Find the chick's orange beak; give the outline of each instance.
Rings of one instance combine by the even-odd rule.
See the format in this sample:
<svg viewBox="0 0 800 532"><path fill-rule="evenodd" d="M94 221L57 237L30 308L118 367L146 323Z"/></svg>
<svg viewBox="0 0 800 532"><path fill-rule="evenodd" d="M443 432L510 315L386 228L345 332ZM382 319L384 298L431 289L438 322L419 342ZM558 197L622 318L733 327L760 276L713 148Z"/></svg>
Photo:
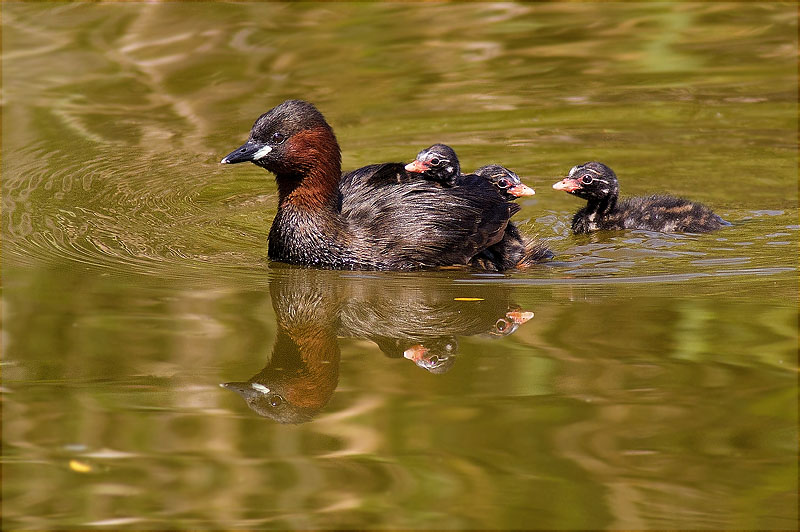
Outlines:
<svg viewBox="0 0 800 532"><path fill-rule="evenodd" d="M514 186L507 189L507 192L515 196L515 197L530 196L534 195L535 193L534 189L523 184L519 184Z"/></svg>
<svg viewBox="0 0 800 532"><path fill-rule="evenodd" d="M572 192L581 188L579 180L567 177L557 183L553 184L553 189L568 192Z"/></svg>
<svg viewBox="0 0 800 532"><path fill-rule="evenodd" d="M506 316L510 319L516 324L520 325L525 323L534 317L534 313L529 311L511 311L506 313Z"/></svg>
<svg viewBox="0 0 800 532"><path fill-rule="evenodd" d="M415 160L405 166L405 170L410 172L417 173L423 173L428 170L429 166L425 163L421 161L415 159Z"/></svg>
<svg viewBox="0 0 800 532"><path fill-rule="evenodd" d="M403 354L404 358L414 361L415 363L422 359L423 356L428 352L428 348L427 348L421 344L417 344L412 346L405 350Z"/></svg>

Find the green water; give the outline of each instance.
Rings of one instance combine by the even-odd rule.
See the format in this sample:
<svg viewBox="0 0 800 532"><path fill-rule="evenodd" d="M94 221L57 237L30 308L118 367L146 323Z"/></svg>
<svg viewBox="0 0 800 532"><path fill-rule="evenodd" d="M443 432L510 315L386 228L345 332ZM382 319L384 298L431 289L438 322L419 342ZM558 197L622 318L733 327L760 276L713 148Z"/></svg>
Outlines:
<svg viewBox="0 0 800 532"><path fill-rule="evenodd" d="M796 529L798 512L798 303L797 12L794 4L697 3L601 4L258 4L252 3L2 4L2 513L4 529ZM277 196L273 177L253 165L219 166L219 159L242 142L257 115L291 96L314 101L338 133L345 169L382 161L406 161L435 141L453 145L466 169L502 162L538 190L515 218L524 232L543 238L557 255L551 263L522 272L487 274L456 270L409 273L331 272L282 267L266 260L266 239ZM705 202L734 225L709 235L671 235L639 231L572 237L568 224L580 201L550 188L572 165L595 159L611 165L620 177L623 196L664 192ZM449 355L443 373L430 372L402 356L416 343ZM221 384L235 381L269 388L273 404L251 405ZM528 322L513 327L507 313L533 312Z"/></svg>

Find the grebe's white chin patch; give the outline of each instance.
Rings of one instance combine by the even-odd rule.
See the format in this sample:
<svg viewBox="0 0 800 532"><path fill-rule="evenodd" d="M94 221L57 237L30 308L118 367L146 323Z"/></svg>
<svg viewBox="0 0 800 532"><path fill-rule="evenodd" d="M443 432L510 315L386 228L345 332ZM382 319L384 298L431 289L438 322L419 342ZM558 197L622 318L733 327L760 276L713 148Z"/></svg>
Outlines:
<svg viewBox="0 0 800 532"><path fill-rule="evenodd" d="M272 151L272 147L268 145L266 145L253 154L252 159L252 160L256 161L259 160L265 156Z"/></svg>
<svg viewBox="0 0 800 532"><path fill-rule="evenodd" d="M270 392L271 390L267 387L259 383L251 383L251 387L255 390L263 394L271 393Z"/></svg>

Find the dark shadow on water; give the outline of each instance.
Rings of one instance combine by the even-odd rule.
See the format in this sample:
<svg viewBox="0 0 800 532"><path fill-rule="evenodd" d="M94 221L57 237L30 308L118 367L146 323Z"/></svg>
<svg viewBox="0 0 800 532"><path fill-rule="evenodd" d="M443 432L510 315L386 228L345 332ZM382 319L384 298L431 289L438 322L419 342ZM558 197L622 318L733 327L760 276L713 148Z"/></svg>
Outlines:
<svg viewBox="0 0 800 532"><path fill-rule="evenodd" d="M256 413L283 423L300 423L312 420L328 402L338 385L340 354L338 337L361 338L374 342L385 356L403 361L410 360L421 368L435 374L445 374L458 360L458 336L480 335L499 338L510 335L534 315L510 301L510 287L494 284L470 286L469 297L458 297L463 288L452 283L453 273L387 274L372 274L324 271L279 266L270 281L270 294L277 321L277 334L271 356L263 369L246 381L222 383L222 387L237 392Z"/></svg>

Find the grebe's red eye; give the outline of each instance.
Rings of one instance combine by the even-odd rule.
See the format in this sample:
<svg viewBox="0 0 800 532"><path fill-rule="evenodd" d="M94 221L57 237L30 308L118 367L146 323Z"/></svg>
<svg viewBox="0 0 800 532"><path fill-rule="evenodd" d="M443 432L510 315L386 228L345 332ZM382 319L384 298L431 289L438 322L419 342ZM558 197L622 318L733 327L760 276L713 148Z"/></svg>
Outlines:
<svg viewBox="0 0 800 532"><path fill-rule="evenodd" d="M592 183L593 181L593 177L589 174L585 174L581 177L581 181L582 183L587 185Z"/></svg>
<svg viewBox="0 0 800 532"><path fill-rule="evenodd" d="M270 397L269 402L272 407L277 407L281 405L283 401L280 395L275 394Z"/></svg>
<svg viewBox="0 0 800 532"><path fill-rule="evenodd" d="M286 137L283 133L279 132L274 132L276 133L273 133L270 139L272 143L277 144L281 144L286 138Z"/></svg>

